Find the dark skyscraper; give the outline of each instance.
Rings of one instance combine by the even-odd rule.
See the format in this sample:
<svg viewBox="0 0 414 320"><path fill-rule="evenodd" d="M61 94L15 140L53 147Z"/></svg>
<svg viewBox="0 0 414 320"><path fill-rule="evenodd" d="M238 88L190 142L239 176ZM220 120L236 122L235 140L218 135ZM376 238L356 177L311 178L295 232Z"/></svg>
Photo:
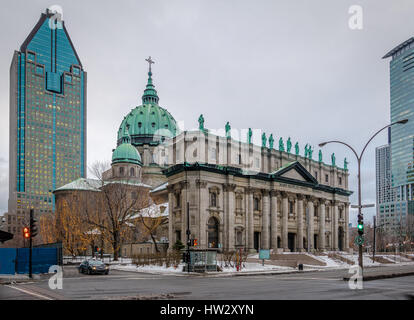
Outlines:
<svg viewBox="0 0 414 320"><path fill-rule="evenodd" d="M9 166L9 214L17 214L17 221L27 213L29 208L34 208L36 213L54 212L54 203L53 190L80 177L86 177L86 112L87 108L86 89L86 73L78 56L63 21L58 20L56 15L47 9L21 46L19 51L15 51L10 70L10 125Z"/></svg>

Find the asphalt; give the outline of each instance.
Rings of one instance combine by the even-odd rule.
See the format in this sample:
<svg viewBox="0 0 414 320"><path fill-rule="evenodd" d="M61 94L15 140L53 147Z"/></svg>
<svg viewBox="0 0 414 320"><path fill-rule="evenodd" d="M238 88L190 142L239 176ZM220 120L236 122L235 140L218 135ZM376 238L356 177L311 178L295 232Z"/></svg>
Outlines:
<svg viewBox="0 0 414 320"><path fill-rule="evenodd" d="M332 270L299 272L287 274L258 274L241 277L232 275L222 276L206 276L182 274L178 275L162 275L111 270L110 275L80 275L74 267L64 268L63 290L50 290L48 284L48 279L42 279L0 286L0 299L18 300L22 299L61 300L73 300L150 299L203 300L226 300L230 299L245 300L263 299L268 300L278 299L283 300L289 299L322 300L354 300L377 299L381 300L396 299L410 299L414 294L414 276L407 276L363 282L363 289L350 290L348 283L342 279L348 275L348 270ZM406 266L387 266L366 268L363 274L372 276L384 273L401 273L414 271L414 265Z"/></svg>

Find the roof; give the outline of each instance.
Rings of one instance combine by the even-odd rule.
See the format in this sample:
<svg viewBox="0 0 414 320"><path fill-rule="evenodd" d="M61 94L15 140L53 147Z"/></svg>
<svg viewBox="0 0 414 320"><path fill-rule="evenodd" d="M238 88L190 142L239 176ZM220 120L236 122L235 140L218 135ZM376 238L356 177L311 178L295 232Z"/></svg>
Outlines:
<svg viewBox="0 0 414 320"><path fill-rule="evenodd" d="M158 204L153 204L147 207L142 209L137 213L130 216L130 219L134 219L140 217L154 218L161 217L168 217L169 215L169 206L168 202L164 203Z"/></svg>
<svg viewBox="0 0 414 320"><path fill-rule="evenodd" d="M152 193L153 193L161 191L166 190L168 185L168 182L166 182L156 187L149 192Z"/></svg>
<svg viewBox="0 0 414 320"><path fill-rule="evenodd" d="M404 47L414 42L414 37L411 37L411 38L405 41L399 45L394 48L386 54L383 58L383 59L386 58L393 56L395 53Z"/></svg>
<svg viewBox="0 0 414 320"><path fill-rule="evenodd" d="M125 142L124 142L118 146L113 152L112 159L112 163L131 163L139 165L142 165L141 157L137 149L129 143Z"/></svg>
<svg viewBox="0 0 414 320"><path fill-rule="evenodd" d="M102 185L101 181L100 180L92 179L80 178L78 179L73 181L54 190L54 192L59 191L74 190L95 191L101 191L99 190Z"/></svg>
<svg viewBox="0 0 414 320"><path fill-rule="evenodd" d="M102 187L102 180L92 179L80 178L78 179L58 188L54 190L54 192L61 191L77 190L88 191L93 191L100 192L100 188ZM148 188L153 188L146 184L140 182L128 180L129 181L117 180L110 180L108 181L104 181L104 185L113 184L126 184L134 186Z"/></svg>

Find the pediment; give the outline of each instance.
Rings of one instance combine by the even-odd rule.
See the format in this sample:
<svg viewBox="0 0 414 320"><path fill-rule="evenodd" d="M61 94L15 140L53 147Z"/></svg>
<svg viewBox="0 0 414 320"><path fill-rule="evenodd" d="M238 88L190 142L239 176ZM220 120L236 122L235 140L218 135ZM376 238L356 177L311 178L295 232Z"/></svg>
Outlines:
<svg viewBox="0 0 414 320"><path fill-rule="evenodd" d="M317 180L297 161L295 161L284 166L276 171L272 173L273 177L277 179L277 178L288 181L298 181L306 183L317 184L318 184Z"/></svg>

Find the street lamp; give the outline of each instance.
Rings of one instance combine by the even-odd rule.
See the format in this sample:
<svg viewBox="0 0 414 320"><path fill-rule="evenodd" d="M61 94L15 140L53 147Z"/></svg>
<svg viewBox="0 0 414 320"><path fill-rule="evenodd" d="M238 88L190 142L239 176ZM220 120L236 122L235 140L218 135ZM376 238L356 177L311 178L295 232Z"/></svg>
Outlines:
<svg viewBox="0 0 414 320"><path fill-rule="evenodd" d="M329 143L339 143L344 145L351 149L357 159L358 167L358 221L358 225L363 225L362 205L361 200L361 178L360 174L361 160L364 153L368 145L373 139L376 136L382 131L387 128L395 124L404 124L408 122L408 119L404 119L392 123L382 128L375 133L368 141L365 145L360 155L358 155L354 148L348 144L344 142L340 141L330 141L324 142L319 144L319 147L322 147ZM363 269L362 248L362 244L360 241L359 246L359 255L358 262L362 272Z"/></svg>

